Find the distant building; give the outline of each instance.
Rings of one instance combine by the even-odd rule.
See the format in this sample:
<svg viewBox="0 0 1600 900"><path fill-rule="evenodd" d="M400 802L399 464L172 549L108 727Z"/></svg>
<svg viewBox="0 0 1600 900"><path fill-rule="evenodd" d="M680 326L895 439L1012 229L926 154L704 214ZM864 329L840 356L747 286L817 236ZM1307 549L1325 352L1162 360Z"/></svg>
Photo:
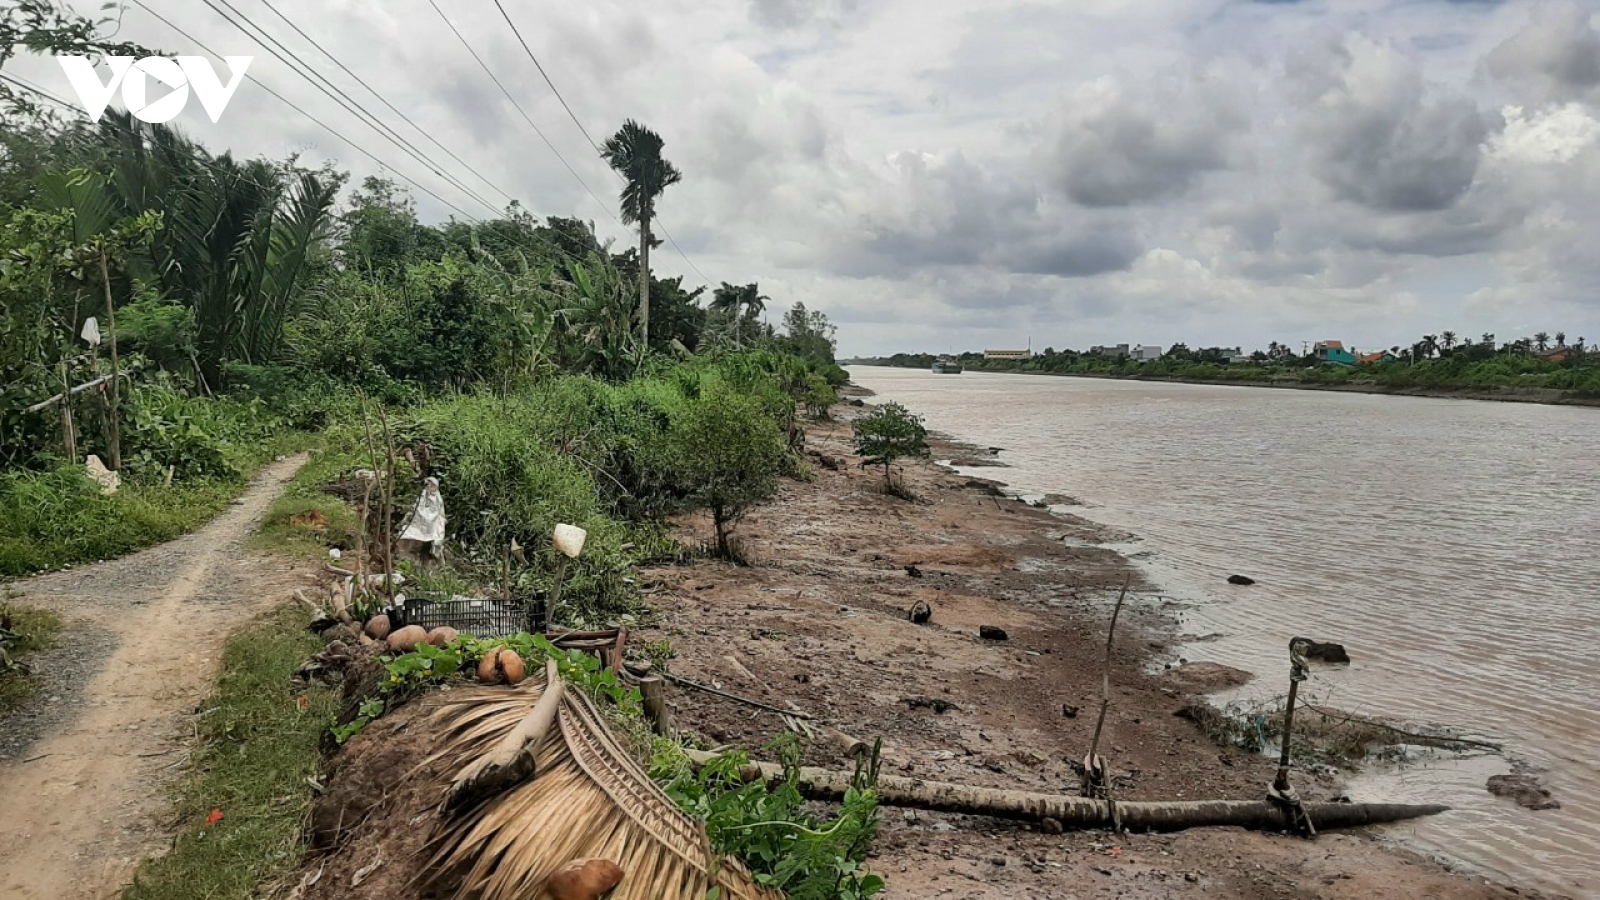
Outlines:
<svg viewBox="0 0 1600 900"><path fill-rule="evenodd" d="M1563 345L1561 345L1544 352L1536 354L1543 360L1555 363L1559 363L1564 361L1572 355L1573 348Z"/></svg>
<svg viewBox="0 0 1600 900"><path fill-rule="evenodd" d="M1342 341L1320 341L1315 344L1313 350L1314 357L1320 362L1341 365L1354 365L1356 361L1355 355L1345 348Z"/></svg>
<svg viewBox="0 0 1600 900"><path fill-rule="evenodd" d="M990 349L984 351L984 358L987 360L993 359L1004 360L1025 360L1030 359L1032 355L1031 350L1006 350L1002 349L996 350Z"/></svg>
<svg viewBox="0 0 1600 900"><path fill-rule="evenodd" d="M1357 364L1362 365L1367 365L1394 362L1397 358L1392 352L1386 350L1382 351L1364 354L1359 354L1356 359Z"/></svg>
<svg viewBox="0 0 1600 900"><path fill-rule="evenodd" d="M1095 346L1090 349L1088 353L1093 356L1112 357L1116 357L1125 358L1131 355L1129 344L1124 343L1112 346Z"/></svg>
<svg viewBox="0 0 1600 900"><path fill-rule="evenodd" d="M1142 362L1158 360L1162 358L1164 354L1164 350L1160 346L1152 345L1140 345L1133 349L1132 356L1135 360Z"/></svg>
<svg viewBox="0 0 1600 900"><path fill-rule="evenodd" d="M1254 361L1252 355L1243 353L1236 348L1236 351L1230 356L1228 360L1230 364L1246 364Z"/></svg>

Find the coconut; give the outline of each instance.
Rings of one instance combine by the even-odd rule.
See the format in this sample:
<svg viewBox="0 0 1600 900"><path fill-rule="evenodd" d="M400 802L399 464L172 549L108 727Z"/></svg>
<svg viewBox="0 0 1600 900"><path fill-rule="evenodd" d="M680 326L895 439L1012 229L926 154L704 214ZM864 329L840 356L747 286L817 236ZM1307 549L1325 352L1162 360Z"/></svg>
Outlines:
<svg viewBox="0 0 1600 900"><path fill-rule="evenodd" d="M392 650L401 653L411 652L420 644L426 642L428 638L428 632L422 626L410 625L390 634L387 638L388 647Z"/></svg>
<svg viewBox="0 0 1600 900"><path fill-rule="evenodd" d="M365 625L366 634L376 640L385 640L391 632L391 624L388 615L381 613L372 617Z"/></svg>
<svg viewBox="0 0 1600 900"><path fill-rule="evenodd" d="M553 900L596 900L614 888L624 877L624 871L617 863L607 859L574 859L556 870L547 881L546 888Z"/></svg>
<svg viewBox="0 0 1600 900"><path fill-rule="evenodd" d="M499 664L506 682L511 685L521 684L525 677L525 663L518 654L507 648L502 648L499 658Z"/></svg>
<svg viewBox="0 0 1600 900"><path fill-rule="evenodd" d="M428 633L427 642L435 647L444 648L459 637L459 632L455 628L447 626L439 626Z"/></svg>
<svg viewBox="0 0 1600 900"><path fill-rule="evenodd" d="M525 678L525 665L522 659L513 651L508 648L501 647L492 649L481 659L478 670L479 679L487 684L507 683L513 685L520 683Z"/></svg>

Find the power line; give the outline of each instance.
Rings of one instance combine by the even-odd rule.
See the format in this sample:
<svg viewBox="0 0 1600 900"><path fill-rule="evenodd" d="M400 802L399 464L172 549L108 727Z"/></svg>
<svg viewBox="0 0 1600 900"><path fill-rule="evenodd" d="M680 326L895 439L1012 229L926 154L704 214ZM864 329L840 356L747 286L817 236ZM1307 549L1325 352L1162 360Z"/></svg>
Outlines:
<svg viewBox="0 0 1600 900"><path fill-rule="evenodd" d="M256 78L246 75L252 82L326 131L375 162L383 169L390 171L406 182L474 223L481 221L443 198L433 191L382 160L374 154L292 102ZM133 4L141 8L214 57L222 57L171 21L149 7L141 0L130 0Z"/></svg>
<svg viewBox="0 0 1600 900"><path fill-rule="evenodd" d="M0 81L5 81L31 93L38 95L58 105L69 108L80 116L88 117L84 111L70 103L23 79L0 72Z"/></svg>
<svg viewBox="0 0 1600 900"><path fill-rule="evenodd" d="M8 82L23 90L30 92L65 108L79 118L88 120L89 116L83 109L54 95L24 79L0 72L0 81ZM536 242L543 248L557 255L569 264L586 265L587 261L574 255L547 238L536 236ZM226 171L197 154L194 161L217 172Z"/></svg>
<svg viewBox="0 0 1600 900"><path fill-rule="evenodd" d="M539 75L544 78L544 83L550 86L550 93L555 93L555 98L562 102L562 109L566 109L566 115L584 136L590 147L594 147L594 151L600 154L600 144L595 143L595 139L589 137L589 132L571 106L568 105L560 90L551 79L539 60L538 56L534 56L533 50L522 37L522 33L517 28L517 22L513 22L506 10L506 6L501 5L501 0L494 0L494 5L501 13L501 18L506 19L506 23L510 28L510 34L517 35L517 41L522 47L522 52L528 54L528 59L533 59L533 68L539 70ZM678 256L683 256L683 261L689 264L704 282L710 283L706 276L706 272L701 272L689 255L678 244L677 240L672 239L672 232L667 231L667 224L662 221L659 214L656 218L656 226L661 227L661 237L666 237L668 243L678 252ZM621 179L623 174L615 170L611 170ZM429 4L435 1L429 0ZM438 6L434 6L436 11Z"/></svg>
<svg viewBox="0 0 1600 900"><path fill-rule="evenodd" d="M352 78L405 122L483 182L509 201L516 201L514 197L483 175L441 143L428 131L419 126L337 58L280 11L268 0L262 0L263 4L281 20Z"/></svg>
<svg viewBox="0 0 1600 900"><path fill-rule="evenodd" d="M420 152L412 144L379 120L337 86L317 72L295 54L226 0L218 0L238 17L238 21L231 18L210 0L201 0L215 13L249 37L323 93L408 155L468 197L498 215L500 211ZM261 35L252 34L251 28Z"/></svg>
<svg viewBox="0 0 1600 900"><path fill-rule="evenodd" d="M620 222L610 206L600 199L570 164L496 76L461 33L440 8L435 0L429 0L431 6L486 73L550 150L597 204L620 226Z"/></svg>
<svg viewBox="0 0 1600 900"><path fill-rule="evenodd" d="M493 0L516 38L532 61L548 86L594 150L599 153L600 147L589 134L543 68L504 7L500 0Z"/></svg>

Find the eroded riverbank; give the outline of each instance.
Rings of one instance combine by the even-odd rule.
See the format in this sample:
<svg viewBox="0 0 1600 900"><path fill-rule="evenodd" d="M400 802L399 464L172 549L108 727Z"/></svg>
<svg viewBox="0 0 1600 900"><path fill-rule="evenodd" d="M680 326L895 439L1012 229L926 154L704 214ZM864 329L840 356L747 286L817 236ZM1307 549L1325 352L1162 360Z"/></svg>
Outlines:
<svg viewBox="0 0 1600 900"><path fill-rule="evenodd" d="M787 484L779 500L753 511L737 533L758 564L748 569L712 562L652 570L661 625L639 639L671 641L673 672L772 704L811 713L825 723L864 740L883 737L886 772L993 787L1074 793L1078 779L1070 763L1086 754L1093 729L1106 627L1117 589L1131 577L1133 593L1119 625L1113 670L1113 703L1102 742L1123 799L1260 798L1273 768L1263 757L1217 747L1187 720L1173 715L1200 686L1169 675L1146 674L1147 663L1173 640L1172 621L1155 592L1109 544L1126 536L1087 521L1066 519L993 495L986 484L928 463L906 465L904 478L919 500L912 503L880 493L881 473L859 468L849 451L849 424L814 425L808 439L815 480ZM1316 843L1226 829L1201 829L1174 835L1114 836L1104 832L1049 834L1044 829L984 818L886 809L875 865L889 879L888 897L1140 897L1501 898L1519 895L1362 836L1325 834ZM710 695L674 689L671 698L679 723L716 741L756 748L784 727L778 718ZM1309 800L1338 796L1338 782L1301 775L1296 785ZM933 607L932 623L912 626L906 613L919 599ZM981 624L1002 627L1010 639L987 642L976 635ZM971 454L974 450L946 443L934 453L939 459ZM910 702L920 697L954 704L942 713ZM842 765L841 757L821 749L811 762Z"/></svg>

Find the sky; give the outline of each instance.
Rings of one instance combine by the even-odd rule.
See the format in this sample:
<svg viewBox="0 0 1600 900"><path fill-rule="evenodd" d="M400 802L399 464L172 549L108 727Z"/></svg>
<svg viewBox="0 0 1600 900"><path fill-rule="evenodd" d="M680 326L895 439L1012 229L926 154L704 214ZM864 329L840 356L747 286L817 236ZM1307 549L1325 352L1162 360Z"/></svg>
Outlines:
<svg viewBox="0 0 1600 900"><path fill-rule="evenodd" d="M219 0L139 0L221 55L254 55L249 76L215 125L194 101L175 122L214 151L335 162L355 175L402 172L474 217L492 213L429 168L451 172L496 209L513 197L537 215L580 216L621 247L637 240L614 219L618 183L535 67L535 57L585 130L599 141L631 117L658 131L684 177L658 203L671 243L651 254L658 276L686 275L686 284L759 281L774 320L794 301L825 312L837 326L840 356L1123 343L1255 348L1336 338L1364 350L1406 344L1445 330L1507 341L1541 331L1600 339L1600 0L1068 0L1053 3L998 0L518 0L505 6L529 50L511 33L493 0L443 0L438 6L528 115L526 120L426 0L228 0L229 4L399 132L435 165L426 168L337 105L209 6L240 18ZM205 52L136 4L120 10L119 36L181 55ZM6 68L70 100L76 95L55 61L29 57ZM414 188L420 215L430 222L463 215ZM412 121L409 125L310 43L311 38ZM267 93L268 86L344 135L339 138Z"/></svg>

